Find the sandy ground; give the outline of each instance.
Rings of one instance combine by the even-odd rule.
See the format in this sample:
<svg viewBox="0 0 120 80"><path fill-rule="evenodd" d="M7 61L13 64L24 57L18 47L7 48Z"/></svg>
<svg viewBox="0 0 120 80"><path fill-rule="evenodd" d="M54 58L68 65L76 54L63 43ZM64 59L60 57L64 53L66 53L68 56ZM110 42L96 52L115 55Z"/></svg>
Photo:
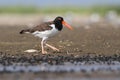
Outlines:
<svg viewBox="0 0 120 80"><path fill-rule="evenodd" d="M100 54L103 55L107 55L105 56L116 54L120 54L120 29L119 27L115 28L114 26L109 24L105 25L101 24L92 24L89 26L91 26L90 28L86 28L83 26L76 28L75 27L73 31L71 31L65 28L64 29L61 33L53 38L49 39L48 42L49 43L59 48L60 50L60 52L56 52L51 50L52 49L46 48L46 49L50 55L63 55L61 56L69 55L80 56L89 54L96 55ZM1 53L5 53L11 55L23 54L25 56L38 55L42 55L41 53L41 49L40 44L41 39L40 39L29 34L25 34L21 35L19 33L21 30L26 28L26 26L0 26L0 51ZM96 80L102 80L100 79L101 77L104 79L109 80L113 78L114 79L119 79L119 78L118 74L114 73L107 73L104 75L102 75L102 73L99 73L95 72L91 74L87 73L74 73L66 74L66 72L63 76L61 73L56 74L52 73L44 73L44 76L43 73L36 74L30 73L11 73L13 74L7 73L1 73L0 76L1 77L0 80L18 80L18 78L21 80L40 80L44 79L48 80L55 80L56 78L59 80L79 80L80 77L81 79L82 80L89 80L90 78ZM28 49L36 49L40 51L40 52L36 53L24 53L25 49L26 51ZM30 78L25 77L27 76L30 76ZM67 77L70 76L72 77ZM111 76L112 74L112 77ZM54 76L54 79L53 78Z"/></svg>
<svg viewBox="0 0 120 80"><path fill-rule="evenodd" d="M26 73L24 73L20 74L22 73L18 73L4 74L0 75L0 80L20 80L18 79L23 80L119 80L120 78L119 74L112 73L114 74L113 76L110 72L110 74L103 74L105 73L100 74L96 72L92 74L90 73L38 73L40 74L36 73L35 74L33 73L28 73L30 74ZM28 76L30 77L25 77Z"/></svg>
<svg viewBox="0 0 120 80"><path fill-rule="evenodd" d="M60 52L55 52L48 48L46 48L47 50L50 54L55 53L64 54L66 53L75 55L79 55L88 53L97 54L104 54L108 55L115 54L119 54L120 52L120 28L115 28L109 25L105 26L103 26L100 24L94 24L93 26L88 29L83 28L85 27L74 28L73 32L65 28L64 29L60 34L54 37L49 39L47 42L55 46L60 49ZM30 49L36 49L40 51L41 49L40 45L41 39L40 39L29 34L25 34L21 35L19 33L21 30L27 28L22 26L14 27L9 27L1 26L0 29L0 51L3 52L13 54L20 54L24 52L25 50ZM41 54L41 51L40 53L37 54Z"/></svg>

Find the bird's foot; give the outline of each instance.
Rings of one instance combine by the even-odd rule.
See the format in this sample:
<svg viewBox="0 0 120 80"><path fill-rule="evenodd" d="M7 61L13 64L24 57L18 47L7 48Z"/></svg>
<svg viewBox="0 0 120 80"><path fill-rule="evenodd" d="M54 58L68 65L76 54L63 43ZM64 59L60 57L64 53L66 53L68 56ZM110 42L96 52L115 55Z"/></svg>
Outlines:
<svg viewBox="0 0 120 80"><path fill-rule="evenodd" d="M42 51L42 54L47 54L47 51Z"/></svg>
<svg viewBox="0 0 120 80"><path fill-rule="evenodd" d="M51 45L47 44L45 45L47 46L53 50L56 51L60 52L58 51L61 51L57 48Z"/></svg>
<svg viewBox="0 0 120 80"><path fill-rule="evenodd" d="M51 48L55 51L58 51L59 53L60 50L54 47L55 48Z"/></svg>

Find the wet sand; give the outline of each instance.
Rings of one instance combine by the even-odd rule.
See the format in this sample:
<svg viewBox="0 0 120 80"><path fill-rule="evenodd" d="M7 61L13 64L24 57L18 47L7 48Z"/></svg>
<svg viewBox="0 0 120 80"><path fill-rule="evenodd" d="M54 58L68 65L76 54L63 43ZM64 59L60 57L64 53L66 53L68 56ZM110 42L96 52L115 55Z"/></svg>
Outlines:
<svg viewBox="0 0 120 80"><path fill-rule="evenodd" d="M105 54L103 55L119 54L120 52L120 28L114 28L113 26L109 25L104 26L100 24L95 24L90 27L90 29L85 29L84 27L74 28L73 32L65 28L60 34L52 38L47 41L48 43L55 46L60 49L60 52L55 52L48 48L46 48L50 55L51 54L56 53L62 55L72 54L75 55L84 55L89 53L92 54ZM40 45L41 39L40 39L29 34L20 35L19 32L23 29L25 29L25 27L18 26L16 27L10 26L12 27L1 26L0 29L0 51L5 53L14 54L26 54L27 56L27 53L24 53L25 50L30 49L35 49L40 51L41 49ZM40 53L36 53L40 55L42 54ZM28 55L30 55L29 53Z"/></svg>
<svg viewBox="0 0 120 80"><path fill-rule="evenodd" d="M102 73L98 73L97 72L93 73L92 74L90 73L38 73L40 74L36 73L37 74L33 73L17 73L5 74L1 74L0 76L0 80L19 80L17 79L26 80L119 80L120 78L119 74L111 73L106 74Z"/></svg>

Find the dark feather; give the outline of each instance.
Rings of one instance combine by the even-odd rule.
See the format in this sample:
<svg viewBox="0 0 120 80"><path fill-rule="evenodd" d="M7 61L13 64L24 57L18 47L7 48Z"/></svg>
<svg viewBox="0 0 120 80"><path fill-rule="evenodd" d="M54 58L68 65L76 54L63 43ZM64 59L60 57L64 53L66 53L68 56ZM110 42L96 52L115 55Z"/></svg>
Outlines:
<svg viewBox="0 0 120 80"><path fill-rule="evenodd" d="M40 31L51 30L52 28L53 27L49 26L55 22L50 21L52 22L45 22L39 25L37 25L37 26L30 29L27 29L20 31L20 34L22 34L26 32L28 32L32 33L36 31Z"/></svg>

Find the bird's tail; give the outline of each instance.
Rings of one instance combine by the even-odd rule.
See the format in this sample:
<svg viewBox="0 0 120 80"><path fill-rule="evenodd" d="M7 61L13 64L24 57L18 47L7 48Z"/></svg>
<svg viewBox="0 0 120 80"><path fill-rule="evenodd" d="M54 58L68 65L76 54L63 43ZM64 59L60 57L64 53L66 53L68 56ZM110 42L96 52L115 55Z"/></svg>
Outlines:
<svg viewBox="0 0 120 80"><path fill-rule="evenodd" d="M30 33L31 30L29 29L23 29L25 30L21 30L20 33L20 34L29 33Z"/></svg>

